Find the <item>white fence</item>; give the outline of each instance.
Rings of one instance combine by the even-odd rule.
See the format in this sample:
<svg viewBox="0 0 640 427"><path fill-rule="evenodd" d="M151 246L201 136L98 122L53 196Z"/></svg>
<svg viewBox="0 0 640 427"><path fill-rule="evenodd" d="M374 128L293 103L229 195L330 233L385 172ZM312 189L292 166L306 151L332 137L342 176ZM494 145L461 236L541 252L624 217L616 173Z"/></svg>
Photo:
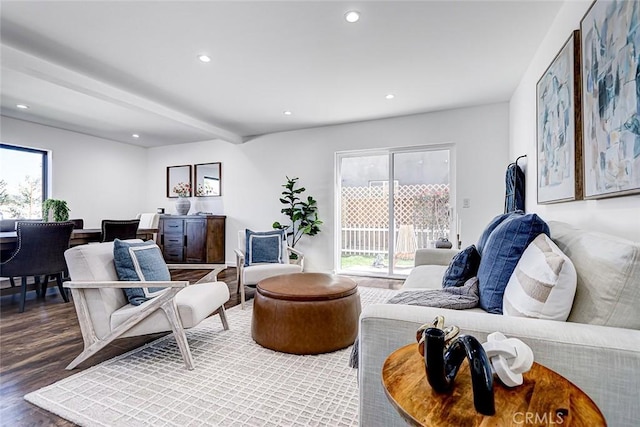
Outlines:
<svg viewBox="0 0 640 427"><path fill-rule="evenodd" d="M445 184L419 184L415 185L399 185L394 188L394 217L396 223L394 245L396 257L412 259L416 248L430 247L433 241L449 235L449 187ZM370 256L388 253L389 237L388 188L363 186L361 187L343 187L341 204L342 238L341 256L360 255Z"/></svg>
<svg viewBox="0 0 640 427"><path fill-rule="evenodd" d="M360 255L368 256L388 253L389 239L389 229L363 226L349 226L342 228L341 251L341 256ZM411 253L415 252L415 248L423 248L430 247L431 243L439 238L449 234L449 229L440 230L426 229L414 229L412 225L408 233L400 233L402 227L395 229L395 249L396 255Z"/></svg>

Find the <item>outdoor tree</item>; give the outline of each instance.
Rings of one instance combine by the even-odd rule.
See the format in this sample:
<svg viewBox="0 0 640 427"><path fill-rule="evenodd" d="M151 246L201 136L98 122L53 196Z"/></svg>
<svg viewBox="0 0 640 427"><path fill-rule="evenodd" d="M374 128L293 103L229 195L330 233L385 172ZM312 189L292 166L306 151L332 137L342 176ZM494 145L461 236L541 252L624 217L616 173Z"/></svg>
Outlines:
<svg viewBox="0 0 640 427"><path fill-rule="evenodd" d="M5 180L1 178L0 183L0 207L3 207L9 203L11 199L7 189L7 184Z"/></svg>
<svg viewBox="0 0 640 427"><path fill-rule="evenodd" d="M13 198L9 193L7 186L7 183L3 178L0 182L0 219L7 215L10 217L17 217L19 214L19 212L14 205Z"/></svg>
<svg viewBox="0 0 640 427"><path fill-rule="evenodd" d="M18 211L20 216L27 218L33 218L40 215L41 211L41 178L33 178L26 175L24 180L18 187L18 194L14 198L14 202L13 204Z"/></svg>

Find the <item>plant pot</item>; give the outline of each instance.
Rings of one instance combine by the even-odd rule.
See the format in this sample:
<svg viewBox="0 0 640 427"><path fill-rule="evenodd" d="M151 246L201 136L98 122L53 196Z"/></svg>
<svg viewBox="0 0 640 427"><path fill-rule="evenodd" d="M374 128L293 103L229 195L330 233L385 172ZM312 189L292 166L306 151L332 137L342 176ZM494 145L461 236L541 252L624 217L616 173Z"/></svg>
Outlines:
<svg viewBox="0 0 640 427"><path fill-rule="evenodd" d="M176 211L178 215L187 215L190 209L191 205L191 203L189 199L185 197L179 197L175 204Z"/></svg>

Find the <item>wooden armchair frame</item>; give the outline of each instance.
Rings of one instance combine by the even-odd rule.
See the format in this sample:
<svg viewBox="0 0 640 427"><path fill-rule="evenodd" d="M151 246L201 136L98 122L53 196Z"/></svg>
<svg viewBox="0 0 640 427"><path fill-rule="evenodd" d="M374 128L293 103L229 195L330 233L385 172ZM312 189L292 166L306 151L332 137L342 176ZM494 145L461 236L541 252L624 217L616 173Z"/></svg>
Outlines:
<svg viewBox="0 0 640 427"><path fill-rule="evenodd" d="M65 368L69 370L73 369L78 365L96 353L159 309L165 312L187 369L192 370L194 366L193 359L174 298L178 292L189 285L189 281L147 281L143 282L127 281L72 281L64 283L64 287L71 289L84 343L84 350ZM91 319L85 293L85 289L110 288L129 288L136 287L136 283L141 287L164 287L168 288L162 294L144 303L144 307L113 330L103 338L98 338ZM200 270L211 269L212 271L199 280L196 284L217 281L217 274L227 267L215 264L168 264L168 269L195 269ZM221 305L218 310L224 330L228 330L229 328L224 305Z"/></svg>

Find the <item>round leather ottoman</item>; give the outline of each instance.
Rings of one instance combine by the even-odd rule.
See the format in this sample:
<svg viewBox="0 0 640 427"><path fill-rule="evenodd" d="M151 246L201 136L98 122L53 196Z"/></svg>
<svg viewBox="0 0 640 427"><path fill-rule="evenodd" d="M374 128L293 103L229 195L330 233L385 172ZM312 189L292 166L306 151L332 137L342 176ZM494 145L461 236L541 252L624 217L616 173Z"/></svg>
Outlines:
<svg viewBox="0 0 640 427"><path fill-rule="evenodd" d="M295 273L276 276L263 280L258 283L254 300L252 322L252 337L256 342L264 347L281 352L297 354L316 354L329 352L345 348L354 343L357 336L358 322L361 309L361 304L356 282L346 277L320 273Z"/></svg>

